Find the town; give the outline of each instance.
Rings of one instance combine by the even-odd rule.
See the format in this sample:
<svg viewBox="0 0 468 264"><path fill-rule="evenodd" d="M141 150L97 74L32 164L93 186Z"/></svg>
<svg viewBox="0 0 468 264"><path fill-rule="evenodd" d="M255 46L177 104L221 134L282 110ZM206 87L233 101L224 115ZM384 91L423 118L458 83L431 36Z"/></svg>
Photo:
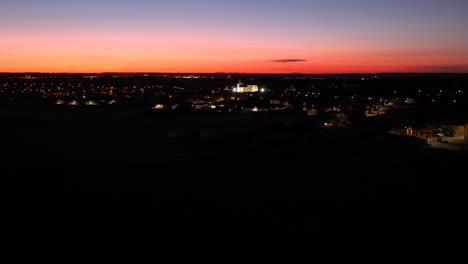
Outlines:
<svg viewBox="0 0 468 264"><path fill-rule="evenodd" d="M206 114L211 113L228 113L246 115L276 114L306 117L308 124L319 129L340 131L347 128L372 122L395 134L404 134L420 138L439 147L453 148L455 144L447 145L450 141L461 143L468 141L468 95L466 89L468 85L468 76L461 74L375 74L349 75L308 75L292 74L274 75L217 73L213 74L38 74L0 74L0 98L3 107L18 105L54 105L57 111L72 107L85 110L90 108L109 109L144 109L148 114L153 113L161 115L173 112ZM169 136L182 137L183 133L168 131ZM205 132L201 132L220 136L224 132L217 131Z"/></svg>

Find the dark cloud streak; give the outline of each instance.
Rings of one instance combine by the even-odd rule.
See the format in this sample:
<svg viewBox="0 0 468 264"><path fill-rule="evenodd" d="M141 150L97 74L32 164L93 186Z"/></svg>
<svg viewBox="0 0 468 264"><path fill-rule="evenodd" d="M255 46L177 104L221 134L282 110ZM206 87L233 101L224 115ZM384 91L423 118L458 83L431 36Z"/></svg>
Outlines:
<svg viewBox="0 0 468 264"><path fill-rule="evenodd" d="M278 59L276 60L271 60L271 62L280 63L288 63L301 62L305 62L308 60L300 59Z"/></svg>
<svg viewBox="0 0 468 264"><path fill-rule="evenodd" d="M427 72L425 71L432 72L436 72L451 73L449 72L458 73L464 73L468 72L468 65L443 65L439 66L418 66L408 67L409 70L412 70L420 72Z"/></svg>
<svg viewBox="0 0 468 264"><path fill-rule="evenodd" d="M463 67L455 66L423 66L425 67L420 67L418 68L429 69L442 69L446 70L455 69L459 69Z"/></svg>

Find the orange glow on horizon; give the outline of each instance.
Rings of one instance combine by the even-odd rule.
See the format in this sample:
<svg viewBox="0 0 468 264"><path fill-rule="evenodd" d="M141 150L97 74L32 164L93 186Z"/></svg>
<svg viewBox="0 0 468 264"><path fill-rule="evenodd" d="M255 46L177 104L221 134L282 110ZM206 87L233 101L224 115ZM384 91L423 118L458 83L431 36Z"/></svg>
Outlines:
<svg viewBox="0 0 468 264"><path fill-rule="evenodd" d="M99 72L194 72L201 73L224 72L255 73L364 73L387 72L440 72L448 69L457 72L468 72L468 54L456 52L410 49L384 49L358 43L347 43L346 48L328 43L300 43L293 46L270 39L235 38L229 35L221 36L188 34L181 36L168 33L163 35L151 36L136 33L119 35L112 34L84 33L83 34L37 35L6 35L0 45L0 72L74 72L78 73ZM284 63L273 61L282 59L298 59L303 61Z"/></svg>

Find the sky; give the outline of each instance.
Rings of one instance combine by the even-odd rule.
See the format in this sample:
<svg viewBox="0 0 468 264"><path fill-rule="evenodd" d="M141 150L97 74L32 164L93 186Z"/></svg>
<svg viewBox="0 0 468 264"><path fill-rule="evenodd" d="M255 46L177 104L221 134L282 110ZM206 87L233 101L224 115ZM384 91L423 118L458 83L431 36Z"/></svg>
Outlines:
<svg viewBox="0 0 468 264"><path fill-rule="evenodd" d="M434 72L468 72L468 0L255 0L17 0L0 0L0 72L188 72L317 73Z"/></svg>

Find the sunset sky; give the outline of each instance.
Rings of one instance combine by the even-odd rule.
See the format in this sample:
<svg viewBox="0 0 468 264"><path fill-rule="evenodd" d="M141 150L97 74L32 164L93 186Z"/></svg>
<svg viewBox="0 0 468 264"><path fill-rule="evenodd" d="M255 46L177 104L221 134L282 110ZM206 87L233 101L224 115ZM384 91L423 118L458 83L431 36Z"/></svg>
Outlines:
<svg viewBox="0 0 468 264"><path fill-rule="evenodd" d="M402 72L468 72L468 0L233 0L72 0L0 0L0 72L186 72L331 73Z"/></svg>

